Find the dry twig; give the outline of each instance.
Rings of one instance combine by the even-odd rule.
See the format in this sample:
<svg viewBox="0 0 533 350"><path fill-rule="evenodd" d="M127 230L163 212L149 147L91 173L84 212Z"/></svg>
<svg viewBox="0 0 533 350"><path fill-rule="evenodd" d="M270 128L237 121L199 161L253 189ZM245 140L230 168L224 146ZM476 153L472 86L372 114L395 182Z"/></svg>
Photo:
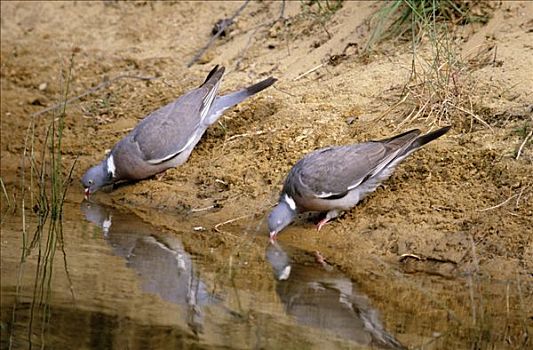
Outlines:
<svg viewBox="0 0 533 350"><path fill-rule="evenodd" d="M448 103L448 105L457 109L469 115L477 120L482 124L491 130L491 132L494 132L493 128L486 122L480 117L470 111L467 110L459 106L457 106L451 103Z"/></svg>
<svg viewBox="0 0 533 350"><path fill-rule="evenodd" d="M200 208L193 208L189 211L192 213L200 212L212 209L216 208L215 207L215 205L211 205L206 207Z"/></svg>
<svg viewBox="0 0 533 350"><path fill-rule="evenodd" d="M253 32L248 39L246 44L244 48L240 51L239 55L236 61L235 68L236 70L240 70L241 66L240 67L243 57L244 59L244 54L248 49L252 42L252 40L260 27L259 25Z"/></svg>
<svg viewBox="0 0 533 350"><path fill-rule="evenodd" d="M188 68L192 66L209 48L214 42L224 31L227 27L233 23L235 18L241 13L248 4L250 0L246 0L243 4L233 15L229 20L224 22L220 27L220 28L216 34L212 36L204 47L198 51L196 55L186 64Z"/></svg>
<svg viewBox="0 0 533 350"><path fill-rule="evenodd" d="M285 21L284 13L285 11L285 1L287 0L282 0L281 5L280 13L278 17L271 21L267 21L256 26L246 30L244 33L246 33L253 29L253 32L248 39L246 44L244 48L240 51L239 55L236 60L235 70L240 70L240 65L244 57L245 52L248 50L251 44L252 40L255 36L258 30L263 27L271 27L275 24L280 20Z"/></svg>
<svg viewBox="0 0 533 350"><path fill-rule="evenodd" d="M518 160L521 154L524 147L528 140L533 134L533 129L532 129L525 138L518 150L516 158L516 160Z"/></svg>
<svg viewBox="0 0 533 350"><path fill-rule="evenodd" d="M51 106L32 114L31 117L35 117L39 116L56 109L61 108L71 103L95 92L106 87L119 80L124 79L136 79L146 81L157 79L156 77L147 77L137 76L126 74L122 74L110 79L104 79L104 81L96 86L87 90L81 94Z"/></svg>
<svg viewBox="0 0 533 350"><path fill-rule="evenodd" d="M240 220L253 215L254 214L248 214L246 215L240 216L236 218L230 219L226 221L219 223L214 226L214 230L217 232L222 233L222 231L218 229L220 227L227 224Z"/></svg>
<svg viewBox="0 0 533 350"><path fill-rule="evenodd" d="M423 259L419 256L414 254L406 253L401 255L399 261L401 262L406 259L409 258L413 258L417 260L421 260Z"/></svg>
<svg viewBox="0 0 533 350"><path fill-rule="evenodd" d="M494 206L483 209L476 210L479 212L482 212L495 209L500 207L504 205L512 199L518 196L520 194L515 194L508 198L504 201Z"/></svg>
<svg viewBox="0 0 533 350"><path fill-rule="evenodd" d="M254 132L250 133L246 133L234 135L230 137L225 141L228 142L229 142L234 140L238 138L244 137L255 136L264 134L268 132L274 132L277 130L275 129L271 130L261 130Z"/></svg>
<svg viewBox="0 0 533 350"><path fill-rule="evenodd" d="M301 74L292 80L295 81L296 81L313 72L319 69L325 65L326 64L322 63L321 64Z"/></svg>

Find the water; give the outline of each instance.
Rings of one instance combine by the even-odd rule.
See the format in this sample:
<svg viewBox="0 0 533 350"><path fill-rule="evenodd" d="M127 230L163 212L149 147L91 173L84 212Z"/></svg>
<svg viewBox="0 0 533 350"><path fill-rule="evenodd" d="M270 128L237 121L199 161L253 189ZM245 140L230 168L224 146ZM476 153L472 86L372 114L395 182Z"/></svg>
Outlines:
<svg viewBox="0 0 533 350"><path fill-rule="evenodd" d="M355 283L324 262L320 263L312 254L278 244L264 243L263 268L238 269L239 280L262 281L264 288L244 288L235 281L235 273L214 269L206 258L188 253L177 235L160 231L130 213L118 211L95 203L83 202L79 210L67 207L68 218L63 222L64 249L55 250L53 261L47 268L52 276L49 283L41 276L36 285L35 276L46 255L42 247L40 265L36 245L25 263L20 263L21 240L20 223L15 217L5 217L2 236L2 284L2 348L105 349L142 348L174 349L179 348L280 348L355 348L371 346L381 348L402 348L401 344L381 323L379 313L366 296L359 292Z"/></svg>

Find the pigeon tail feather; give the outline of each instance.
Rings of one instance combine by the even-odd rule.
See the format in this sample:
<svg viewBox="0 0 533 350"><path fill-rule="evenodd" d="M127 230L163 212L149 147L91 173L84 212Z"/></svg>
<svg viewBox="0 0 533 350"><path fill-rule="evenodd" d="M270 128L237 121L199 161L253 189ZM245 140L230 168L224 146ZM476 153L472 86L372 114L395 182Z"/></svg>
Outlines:
<svg viewBox="0 0 533 350"><path fill-rule="evenodd" d="M249 87L248 86L245 90L249 97L265 89L274 84L277 80L277 79L273 77L270 77L266 79Z"/></svg>
<svg viewBox="0 0 533 350"><path fill-rule="evenodd" d="M208 84L216 84L216 83L224 73L225 69L225 67L220 67L220 69L219 70L219 65L216 65L209 73L204 81L200 86L201 87L202 87ZM216 76L217 78L212 82L211 83L212 78Z"/></svg>
<svg viewBox="0 0 533 350"><path fill-rule="evenodd" d="M278 80L272 77L270 77L262 81L244 89L222 96L218 97L215 102L214 111L224 110L230 108L239 103L259 92L267 88L276 82Z"/></svg>
<svg viewBox="0 0 533 350"><path fill-rule="evenodd" d="M210 110L210 114L207 119L207 124L211 124L215 122L222 114L226 110L238 104L257 93L267 88L273 84L278 80L272 77L266 79L247 88L222 96L217 96Z"/></svg>
<svg viewBox="0 0 533 350"><path fill-rule="evenodd" d="M444 127L432 132L428 133L417 138L411 145L407 151L409 152L410 151L419 148L428 143L440 137L445 134L450 130L451 126L451 125Z"/></svg>

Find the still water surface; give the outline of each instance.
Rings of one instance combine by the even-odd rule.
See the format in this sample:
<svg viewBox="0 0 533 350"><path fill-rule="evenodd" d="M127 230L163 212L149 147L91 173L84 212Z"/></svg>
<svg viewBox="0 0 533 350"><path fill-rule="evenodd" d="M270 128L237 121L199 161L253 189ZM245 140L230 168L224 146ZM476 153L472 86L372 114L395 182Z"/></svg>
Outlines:
<svg viewBox="0 0 533 350"><path fill-rule="evenodd" d="M39 239L24 243L32 248L27 259L21 264L22 239L21 224L18 217L4 217L2 233L2 348L100 349L259 348L314 348L318 349L355 348L401 349L404 345L382 324L380 311L373 307L371 300L358 290L357 284L314 254L289 246L265 243L264 255L259 259L264 266L239 269L239 280L248 279L251 287L243 287L243 283L235 283L235 270L214 268L210 259L188 253L178 235L160 231L131 213L120 211L95 203L83 202L79 208L67 204L61 232L54 240L64 242L49 250L50 231L46 231ZM28 232L36 226L36 222L27 222Z"/></svg>

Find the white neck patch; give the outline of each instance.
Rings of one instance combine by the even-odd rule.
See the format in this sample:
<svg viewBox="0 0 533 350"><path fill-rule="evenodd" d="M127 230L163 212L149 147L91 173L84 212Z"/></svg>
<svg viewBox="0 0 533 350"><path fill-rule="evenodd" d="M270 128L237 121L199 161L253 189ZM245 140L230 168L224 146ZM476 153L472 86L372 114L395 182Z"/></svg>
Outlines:
<svg viewBox="0 0 533 350"><path fill-rule="evenodd" d="M102 226L103 231L104 235L104 237L107 237L109 232L109 230L112 225L112 218L110 215L108 218L103 221Z"/></svg>
<svg viewBox="0 0 533 350"><path fill-rule="evenodd" d="M291 270L291 266L289 265L287 265L283 270L279 276L278 279L282 281L285 280L287 280L289 278Z"/></svg>
<svg viewBox="0 0 533 350"><path fill-rule="evenodd" d="M284 199L284 201L288 204L291 209L291 210L295 211L296 209L296 204L294 200L287 194L285 194Z"/></svg>
<svg viewBox="0 0 533 350"><path fill-rule="evenodd" d="M110 155L107 160L107 170L109 174L110 172L113 178L115 177L115 171L116 169L113 157L113 155Z"/></svg>

